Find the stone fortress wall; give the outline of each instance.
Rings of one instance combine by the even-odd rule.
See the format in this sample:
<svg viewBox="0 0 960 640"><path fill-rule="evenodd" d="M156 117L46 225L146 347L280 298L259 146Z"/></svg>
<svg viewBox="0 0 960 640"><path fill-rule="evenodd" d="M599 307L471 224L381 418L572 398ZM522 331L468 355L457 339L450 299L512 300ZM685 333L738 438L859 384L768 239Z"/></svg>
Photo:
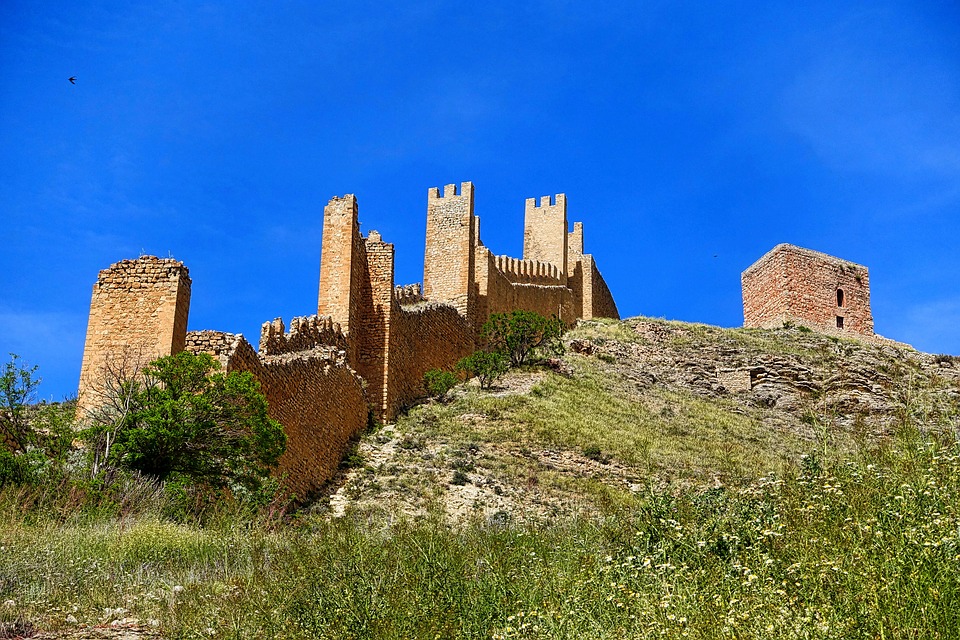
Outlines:
<svg viewBox="0 0 960 640"><path fill-rule="evenodd" d="M258 353L242 336L214 331L186 332L190 285L187 268L177 261L149 256L117 263L100 273L92 301L79 394L80 415L94 407L104 365L112 358L133 358L135 366L182 350L214 354L226 371L248 371L260 381L273 417L285 427L289 445L279 465L287 486L300 497L311 494L333 475L352 438L367 425L369 414L386 421L424 395L423 374L433 368L449 368L480 345L480 329L490 314L521 309L557 316L568 325L580 318L619 317L615 302L591 255L583 253L582 223L568 233L565 195L526 200L523 259L494 255L481 241L479 219L474 213L474 186L468 182L428 190L423 286L394 284L394 247L373 230L364 238L359 231L357 199L352 195L330 199L324 210L320 282L316 316L292 319L289 332L280 319L263 324Z"/></svg>
<svg viewBox="0 0 960 640"><path fill-rule="evenodd" d="M771 328L782 326L786 321L802 324L826 333L858 336L870 338L875 336L870 300L869 272L866 267L822 253L786 244L779 244L743 272L741 276L745 327Z"/></svg>

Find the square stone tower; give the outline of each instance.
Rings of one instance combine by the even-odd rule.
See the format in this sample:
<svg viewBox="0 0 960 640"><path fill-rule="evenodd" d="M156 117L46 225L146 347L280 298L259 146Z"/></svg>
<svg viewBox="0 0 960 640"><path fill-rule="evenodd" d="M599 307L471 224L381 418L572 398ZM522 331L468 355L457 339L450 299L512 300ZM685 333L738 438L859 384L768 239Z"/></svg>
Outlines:
<svg viewBox="0 0 960 640"><path fill-rule="evenodd" d="M456 307L461 316L468 318L474 295L475 259L475 247L478 240L477 218L474 214L474 188L472 182L462 182L459 195L455 184L445 185L442 196L438 188L429 188L428 194L427 221L424 266L424 297L431 301L448 303Z"/></svg>
<svg viewBox="0 0 960 640"><path fill-rule="evenodd" d="M567 203L565 193L554 196L552 204L550 195L541 197L538 206L536 198L527 198L525 204L523 259L543 262L555 265L559 269L561 278L566 278L569 272L568 261ZM580 250L582 253L582 241Z"/></svg>
<svg viewBox="0 0 960 640"><path fill-rule="evenodd" d="M769 328L780 327L785 322L796 322L824 332L837 334L850 333L873 337L874 333L870 299L869 276L867 267L818 252L787 244L779 244L743 272L741 276L745 327Z"/></svg>
<svg viewBox="0 0 960 640"><path fill-rule="evenodd" d="M118 373L121 367L126 375L132 375L143 365L159 357L179 353L185 346L191 287L191 281L187 267L177 260L144 256L135 260L123 260L100 272L93 290L82 364L78 398L78 416L95 407L97 391L102 387L108 369Z"/></svg>

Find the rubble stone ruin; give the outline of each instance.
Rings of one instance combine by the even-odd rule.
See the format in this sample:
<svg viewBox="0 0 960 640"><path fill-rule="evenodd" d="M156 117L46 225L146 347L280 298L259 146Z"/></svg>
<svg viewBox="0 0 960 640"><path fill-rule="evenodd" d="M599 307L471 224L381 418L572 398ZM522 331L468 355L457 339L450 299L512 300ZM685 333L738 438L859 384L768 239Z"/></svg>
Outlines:
<svg viewBox="0 0 960 640"><path fill-rule="evenodd" d="M480 328L491 314L523 309L558 317L569 326L579 318L619 317L616 304L592 256L584 252L582 223L577 222L568 233L566 195L526 200L523 259L494 255L480 240L480 220L474 213L474 186L468 182L428 190L423 285L394 285L394 247L373 230L365 238L360 235L357 199L352 195L332 198L324 208L318 314L293 319L288 330L280 318L263 324L258 351L241 335L215 331L186 331L191 283L187 267L175 260L149 256L118 262L100 273L93 290L79 389L78 411L82 418L96 408L106 374L120 370L130 372L158 357L185 350L215 355L225 371L250 371L260 382L272 417L284 426L289 444L279 466L288 488L303 497L318 489L334 473L352 437L366 426L370 414L387 421L424 394L423 373L435 368L449 369L478 346Z"/></svg>

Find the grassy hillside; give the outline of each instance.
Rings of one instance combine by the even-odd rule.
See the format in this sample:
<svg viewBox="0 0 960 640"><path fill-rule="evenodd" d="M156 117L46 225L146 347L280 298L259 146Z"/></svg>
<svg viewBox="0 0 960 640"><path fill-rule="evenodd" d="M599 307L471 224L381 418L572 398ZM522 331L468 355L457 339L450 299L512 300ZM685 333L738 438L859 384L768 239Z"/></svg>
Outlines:
<svg viewBox="0 0 960 640"><path fill-rule="evenodd" d="M431 402L413 408L401 419L363 437L330 497L297 514L245 513L225 504L207 514L203 524L170 520L163 493L143 480L109 488L50 486L0 488L0 637L253 638L844 638L960 638L960 446L957 439L959 372L953 358L924 355L896 345L865 345L791 329L751 332L635 318L621 323L587 322L567 335L568 353L550 368L514 372L492 393L464 384L445 403Z"/></svg>
<svg viewBox="0 0 960 640"><path fill-rule="evenodd" d="M896 344L874 345L829 337L798 328L769 331L731 329L639 318L621 322L595 321L583 323L567 335L568 354L552 368L511 372L492 393L465 384L447 402L422 404L380 432L367 435L352 460L361 467L347 474L340 492L330 500L335 512L423 514L439 508L455 521L477 515L502 521L601 512L608 507L633 505L645 492L736 488L766 475L795 469L806 454L829 460L875 446L902 424L922 424L925 429L956 430L959 425L960 366L950 357L933 357ZM737 371L751 388L731 391L721 385L722 374Z"/></svg>

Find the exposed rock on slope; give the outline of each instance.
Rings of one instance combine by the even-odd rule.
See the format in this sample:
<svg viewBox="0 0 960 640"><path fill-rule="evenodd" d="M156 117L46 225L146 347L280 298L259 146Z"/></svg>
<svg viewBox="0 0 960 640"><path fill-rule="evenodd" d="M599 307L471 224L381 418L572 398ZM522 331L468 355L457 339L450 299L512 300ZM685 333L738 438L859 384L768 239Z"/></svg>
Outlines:
<svg viewBox="0 0 960 640"><path fill-rule="evenodd" d="M393 517L439 511L455 521L478 516L492 521L547 518L553 515L604 509L604 505L640 499L647 487L696 486L710 488L742 482L796 464L802 454L833 455L869 446L902 424L958 430L960 418L960 358L919 353L904 345L864 343L817 334L798 327L777 330L725 329L703 325L637 318L619 322L587 320L566 335L568 350L558 369L512 372L496 392L482 392L472 383L459 388L448 403L425 403L377 433L367 435L358 448L361 465L346 472L328 507L335 516L351 510Z"/></svg>

